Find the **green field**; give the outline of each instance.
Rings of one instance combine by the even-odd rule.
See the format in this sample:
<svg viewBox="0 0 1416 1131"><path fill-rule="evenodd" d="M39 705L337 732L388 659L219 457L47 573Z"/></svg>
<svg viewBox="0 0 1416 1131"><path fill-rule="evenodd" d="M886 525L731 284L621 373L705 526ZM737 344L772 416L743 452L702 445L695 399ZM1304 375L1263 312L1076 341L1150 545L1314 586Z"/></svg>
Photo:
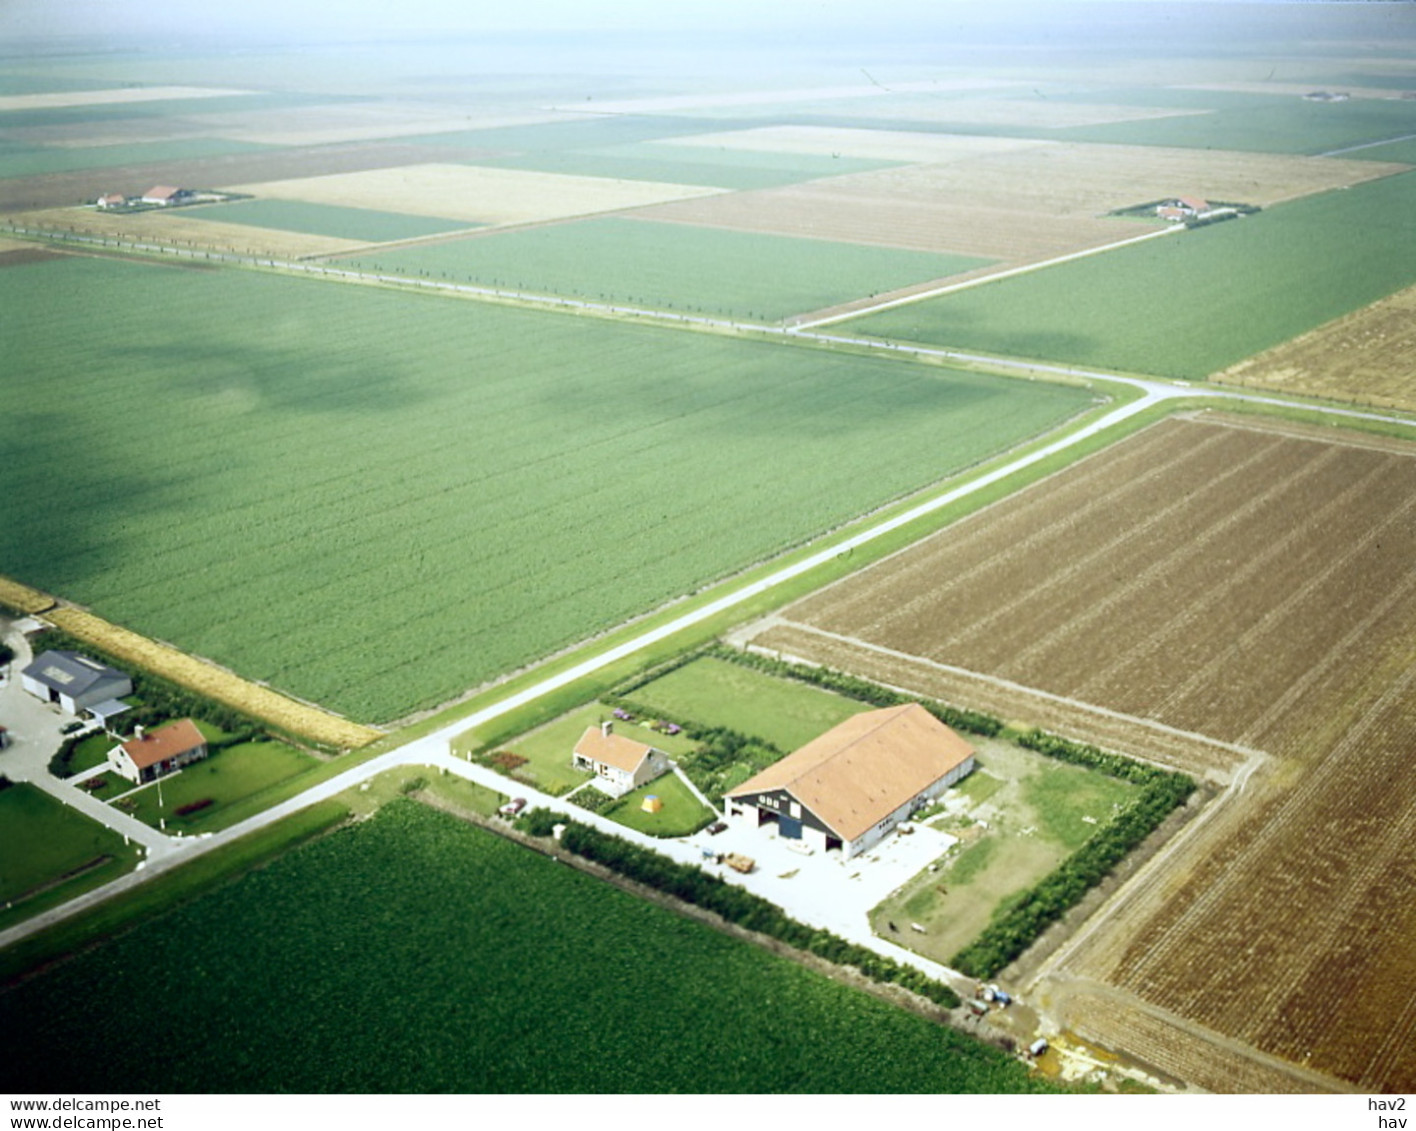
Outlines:
<svg viewBox="0 0 1416 1131"><path fill-rule="evenodd" d="M107 1093L381 1092L608 1093L1014 1092L1046 1089L1019 1063L988 1047L657 907L492 835L411 803L400 803L369 821L332 834L0 995L0 1078L28 1092ZM175 1029L161 1057L114 1057L113 1048L137 1047Z"/></svg>
<svg viewBox="0 0 1416 1131"><path fill-rule="evenodd" d="M195 159L267 150L269 146L232 140L194 138L81 148L43 147L0 142L0 179L66 172L81 169L99 169ZM106 189L97 176L91 199Z"/></svg>
<svg viewBox="0 0 1416 1131"><path fill-rule="evenodd" d="M1299 200L1259 213L860 319L849 324L854 331L884 337L1196 380L1416 282L1416 173L1407 173Z"/></svg>
<svg viewBox="0 0 1416 1131"><path fill-rule="evenodd" d="M552 151L534 151L501 158L479 159L478 164L511 167L553 173L709 186L737 190L749 190L779 187L817 178L869 171L892 165L887 162L809 154L778 153L663 144L650 141L609 147Z"/></svg>
<svg viewBox="0 0 1416 1131"><path fill-rule="evenodd" d="M0 270L9 347L0 355L0 484L8 503L1 572L94 608L98 613L363 720L388 720L429 705L780 550L1043 430L1092 403L1086 391L810 350L272 275L71 258ZM105 318L74 318L101 303Z"/></svg>
<svg viewBox="0 0 1416 1131"><path fill-rule="evenodd" d="M984 264L985 260L825 241L745 233L682 224L608 218L530 228L514 232L392 250L342 261L352 267L438 278L678 311L711 313L767 321L966 271Z"/></svg>
<svg viewBox="0 0 1416 1131"><path fill-rule="evenodd" d="M138 859L140 849L124 843L124 838L84 816L29 783L19 783L0 790L0 828L3 832L4 849L0 853L0 904L51 893L65 900L128 871ZM85 870L61 885L63 877Z"/></svg>
<svg viewBox="0 0 1416 1131"><path fill-rule="evenodd" d="M366 209L332 206L300 201L263 199L223 203L179 210L173 214L185 219L206 220L369 242L395 241L472 228L479 226L465 221L417 216Z"/></svg>
<svg viewBox="0 0 1416 1131"><path fill-rule="evenodd" d="M846 719L871 707L806 684L777 678L760 671L712 657L701 657L635 690L626 696L634 702L663 711L669 718L695 721L705 726L724 726L747 736L760 738L789 753Z"/></svg>

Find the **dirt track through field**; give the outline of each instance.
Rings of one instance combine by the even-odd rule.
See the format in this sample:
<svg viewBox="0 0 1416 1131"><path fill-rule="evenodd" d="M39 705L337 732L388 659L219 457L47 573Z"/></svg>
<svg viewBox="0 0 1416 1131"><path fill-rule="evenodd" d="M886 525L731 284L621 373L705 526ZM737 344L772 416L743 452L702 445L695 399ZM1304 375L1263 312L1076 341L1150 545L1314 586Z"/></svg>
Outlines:
<svg viewBox="0 0 1416 1131"><path fill-rule="evenodd" d="M1159 868L1150 868L1048 970L1039 992L1077 978L1110 989L1090 999L1085 1026L1091 1038L1207 1088L1265 1079L1274 1065L1296 1065L1290 1086L1311 1091L1311 1070L1360 1089L1398 1091L1416 1088L1416 907L1391 895L1416 888L1416 577L1416 447L1285 425L1270 429L1244 421L1172 418L785 610L754 643L1151 758L1234 784L1225 804ZM1169 1014L1195 1032L1172 1041L1160 1019ZM1252 747L1267 753L1235 776L1238 759Z"/></svg>

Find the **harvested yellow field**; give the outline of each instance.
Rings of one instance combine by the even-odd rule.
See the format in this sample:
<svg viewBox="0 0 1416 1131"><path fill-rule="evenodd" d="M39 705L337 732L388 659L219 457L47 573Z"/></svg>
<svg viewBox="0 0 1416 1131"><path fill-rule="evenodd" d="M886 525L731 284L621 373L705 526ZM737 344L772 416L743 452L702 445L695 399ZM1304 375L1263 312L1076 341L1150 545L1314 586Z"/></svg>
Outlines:
<svg viewBox="0 0 1416 1131"><path fill-rule="evenodd" d="M54 598L12 579L0 575L0 603L27 614L43 613L57 603Z"/></svg>
<svg viewBox="0 0 1416 1131"><path fill-rule="evenodd" d="M89 642L117 658L132 663L286 731L329 746L353 749L382 737L378 731L348 721L241 678L217 666L110 623L90 613L73 608L58 608L46 614L46 618L72 635Z"/></svg>
<svg viewBox="0 0 1416 1131"><path fill-rule="evenodd" d="M187 99L213 98L253 94L251 90L179 86L162 86L158 87L131 88L11 95L0 97L0 111L29 110Z"/></svg>
<svg viewBox="0 0 1416 1131"><path fill-rule="evenodd" d="M1416 370L1410 361L1416 354L1416 288L1410 288L1323 326L1216 374L1215 381L1356 402L1377 406L1416 411Z"/></svg>
<svg viewBox="0 0 1416 1131"><path fill-rule="evenodd" d="M818 156L839 155L859 159L938 164L967 160L990 154L1010 152L1057 144L1033 139L836 127L790 125L761 127L667 139L662 143L695 147L722 148L759 152L803 154Z"/></svg>
<svg viewBox="0 0 1416 1131"><path fill-rule="evenodd" d="M201 219L201 209L121 213L85 208L52 209L11 216L6 219L29 228L47 228L135 241L145 241L285 259L293 259L351 251L367 246L364 242Z"/></svg>
<svg viewBox="0 0 1416 1131"><path fill-rule="evenodd" d="M232 190L257 196L454 219L491 225L507 225L629 209L665 202L719 194L725 190L697 186L544 173L511 169L445 164L423 164L237 186Z"/></svg>
<svg viewBox="0 0 1416 1131"><path fill-rule="evenodd" d="M1104 245L1144 231L1139 224L1104 218L1108 212L1171 196L1190 195L1262 206L1403 171L1408 167L1391 163L1188 149L1031 141L969 150L969 139L950 156L934 162L839 176L810 183L661 206L646 213L648 218L989 257L1008 264ZM921 134L921 146L952 143L952 139ZM748 147L761 146L763 131L746 131ZM733 134L719 134L719 144L731 145Z"/></svg>

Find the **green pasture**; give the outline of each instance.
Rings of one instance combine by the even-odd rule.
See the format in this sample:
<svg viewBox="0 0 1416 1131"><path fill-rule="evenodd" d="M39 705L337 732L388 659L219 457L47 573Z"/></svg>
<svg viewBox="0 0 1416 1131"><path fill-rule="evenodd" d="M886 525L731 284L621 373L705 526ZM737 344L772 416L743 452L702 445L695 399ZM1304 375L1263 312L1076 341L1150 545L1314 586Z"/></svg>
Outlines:
<svg viewBox="0 0 1416 1131"><path fill-rule="evenodd" d="M723 726L748 736L764 739L781 750L791 752L850 717L871 708L867 705L806 684L779 678L751 668L712 657L701 657L627 694L630 701L661 710L671 718L692 720L706 726Z"/></svg>
<svg viewBox="0 0 1416 1131"><path fill-rule="evenodd" d="M853 331L876 336L1195 380L1416 283L1416 225L1410 221L1416 202L1416 173L1407 173L1287 203L1261 213L1162 238L940 298L897 308L849 323Z"/></svg>
<svg viewBox="0 0 1416 1131"><path fill-rule="evenodd" d="M89 606L107 617L362 720L389 720L429 706L733 572L1042 432L1092 404L1088 391L809 349L275 275L69 257L0 270L8 349L0 353L0 487L8 502L2 572ZM104 318L77 316L102 304Z"/></svg>
<svg viewBox="0 0 1416 1131"><path fill-rule="evenodd" d="M1297 95L1145 87L1086 91L1055 95L1063 100L1125 104L1200 112L1181 116L1074 127L1036 132L1061 140L1137 145L1317 155L1336 149L1416 132L1416 103L1393 100L1354 99L1335 103L1310 102ZM1313 83L1313 89L1340 89L1340 84Z"/></svg>
<svg viewBox="0 0 1416 1131"><path fill-rule="evenodd" d="M250 92L209 97L167 99L127 102L113 102L57 107L41 107L0 110L0 129L37 128L138 119L150 120L163 118L198 119L203 115L253 113L267 110L288 109L347 100L295 92Z"/></svg>
<svg viewBox="0 0 1416 1131"><path fill-rule="evenodd" d="M676 837L687 836L703 828L719 816L717 812L704 806L674 773L670 772L626 794L617 803L602 811L604 816L626 827L657 837ZM648 796L658 796L663 807L656 813L644 812L643 803Z"/></svg>
<svg viewBox="0 0 1416 1131"><path fill-rule="evenodd" d="M167 831L201 831L224 827L228 810L234 804L312 768L319 763L311 756L279 742L262 741L235 745L212 753L206 758L128 795L118 806L155 828L164 819ZM188 815L177 814L177 810L184 805L208 799L214 803Z"/></svg>
<svg viewBox="0 0 1416 1131"><path fill-rule="evenodd" d="M961 838L936 870L925 869L870 912L874 932L943 963L974 940L1008 899L1030 888L1114 817L1116 809L1137 795L1137 787L1101 773L1058 762L1001 739L974 738L979 751L977 768L949 793L949 813L929 819L930 825ZM922 934L906 926L916 922L926 929Z"/></svg>
<svg viewBox="0 0 1416 1131"><path fill-rule="evenodd" d="M1049 1087L1015 1058L680 916L443 814L404 801L365 822L336 831L0 994L0 1046L7 1074L35 1092L366 1093L921 1093L1042 1091ZM136 1047L176 1020L183 1034L158 1058L114 1059L113 1047Z"/></svg>
<svg viewBox="0 0 1416 1131"><path fill-rule="evenodd" d="M1367 147L1342 155L1347 158L1372 160L1382 162L1395 162L1416 165L1416 137L1409 137L1384 144Z"/></svg>
<svg viewBox="0 0 1416 1131"><path fill-rule="evenodd" d="M610 147L531 152L482 160L478 164L512 167L543 172L717 187L735 190L750 190L779 187L819 178L869 171L892 165L888 162L822 155L762 152L703 146L662 144L650 141Z"/></svg>
<svg viewBox="0 0 1416 1131"><path fill-rule="evenodd" d="M129 871L139 858L140 848L125 844L123 837L72 809L30 783L17 783L0 790L0 833L5 848L0 853L0 905L28 896L36 901L52 895L45 905L70 898ZM63 877L87 869L66 881Z"/></svg>
<svg viewBox="0 0 1416 1131"><path fill-rule="evenodd" d="M0 142L0 179L66 172L82 169L98 169L188 160L267 150L272 147L253 143L211 138L191 138L174 140L87 147L46 147ZM89 199L96 198L106 187L97 181Z"/></svg>
<svg viewBox="0 0 1416 1131"><path fill-rule="evenodd" d="M773 320L969 270L988 262L980 259L633 219L601 218L385 251L343 261L349 266L387 273L419 276L685 312L719 314L762 321Z"/></svg>
<svg viewBox="0 0 1416 1131"><path fill-rule="evenodd" d="M373 210L276 199L256 199L186 208L172 213L184 219L207 220L344 239L378 242L409 239L479 226L465 221L434 218Z"/></svg>

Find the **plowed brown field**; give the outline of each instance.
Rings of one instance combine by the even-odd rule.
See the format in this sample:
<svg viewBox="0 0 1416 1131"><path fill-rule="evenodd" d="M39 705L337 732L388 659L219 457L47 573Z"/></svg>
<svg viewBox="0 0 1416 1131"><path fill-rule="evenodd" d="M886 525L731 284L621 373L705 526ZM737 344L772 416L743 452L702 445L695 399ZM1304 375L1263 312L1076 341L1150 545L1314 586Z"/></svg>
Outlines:
<svg viewBox="0 0 1416 1131"><path fill-rule="evenodd" d="M1060 712L1043 724L1099 742L1102 724L1121 715L1137 722L1114 747L1154 737L1150 756L1235 781L1223 798L1052 961L1051 986L1090 985L1126 1007L1089 1009L1087 1027L1093 1038L1205 1087L1242 1089L1287 1062L1300 1091L1315 1088L1313 1071L1362 1090L1411 1091L1416 1082L1416 844L1416 446L1206 418L1171 419L790 608L758 642L809 659L862 670L874 662L892 684L939 692L929 679L946 675L966 704L1031 718L1048 703ZM1177 1017L1190 1036L1167 1047L1163 1016ZM1236 1057L1233 1073L1212 1063L1216 1047ZM1265 752L1236 774L1237 762L1253 747ZM970 695L969 680L995 697Z"/></svg>

